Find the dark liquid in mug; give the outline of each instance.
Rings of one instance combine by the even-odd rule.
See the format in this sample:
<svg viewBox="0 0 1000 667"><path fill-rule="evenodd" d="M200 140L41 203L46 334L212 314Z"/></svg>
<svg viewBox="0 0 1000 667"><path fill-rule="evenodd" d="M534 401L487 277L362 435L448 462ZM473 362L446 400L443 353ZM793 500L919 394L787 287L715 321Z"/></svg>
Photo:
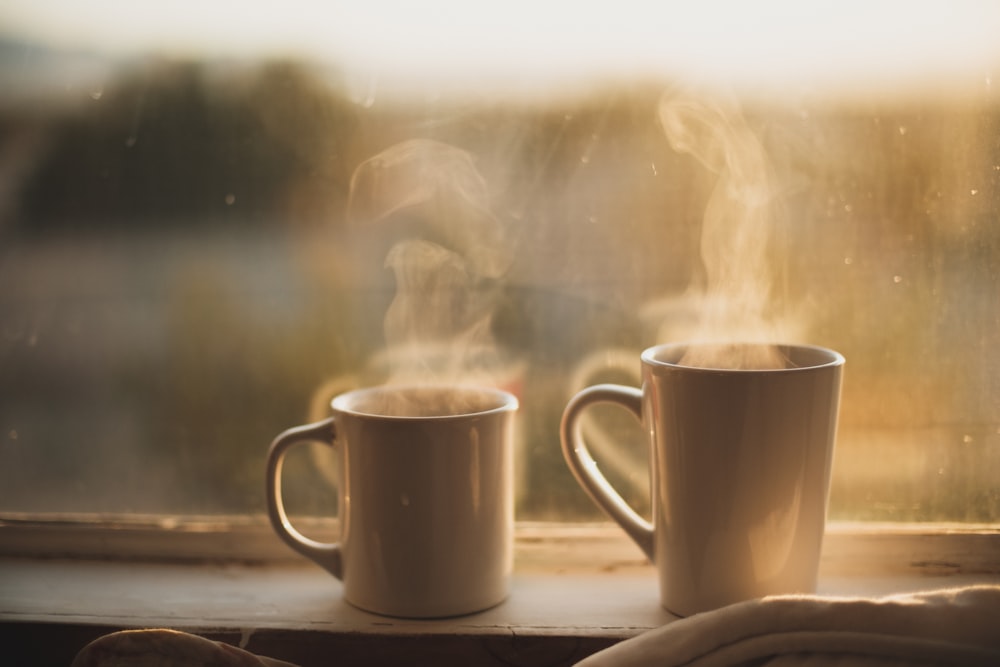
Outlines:
<svg viewBox="0 0 1000 667"><path fill-rule="evenodd" d="M786 355L783 346L766 344L739 344L721 343L719 344L701 344L688 347L676 364L684 367L725 370L778 370L799 367L795 362Z"/></svg>
<svg viewBox="0 0 1000 667"><path fill-rule="evenodd" d="M352 411L375 416L417 418L445 417L479 413L497 409L505 405L505 401L500 395L474 388L442 387L393 387L389 386L368 391L347 406Z"/></svg>

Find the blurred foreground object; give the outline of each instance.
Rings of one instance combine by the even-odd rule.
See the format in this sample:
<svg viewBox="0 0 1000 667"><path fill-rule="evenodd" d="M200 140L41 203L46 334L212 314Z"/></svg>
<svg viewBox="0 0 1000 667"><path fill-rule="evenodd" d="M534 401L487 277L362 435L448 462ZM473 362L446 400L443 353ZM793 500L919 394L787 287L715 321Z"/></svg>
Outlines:
<svg viewBox="0 0 1000 667"><path fill-rule="evenodd" d="M1000 586L974 586L878 598L827 598L811 596L779 596L738 603L722 609L691 616L610 647L578 663L582 667L636 667L769 665L773 667L799 665L877 666L902 665L1000 665Z"/></svg>
<svg viewBox="0 0 1000 667"><path fill-rule="evenodd" d="M255 655L239 648L186 633L167 629L151 629L147 630L130 630L113 633L94 640L78 653L71 667L110 667L119 665L169 667L297 667L291 663Z"/></svg>

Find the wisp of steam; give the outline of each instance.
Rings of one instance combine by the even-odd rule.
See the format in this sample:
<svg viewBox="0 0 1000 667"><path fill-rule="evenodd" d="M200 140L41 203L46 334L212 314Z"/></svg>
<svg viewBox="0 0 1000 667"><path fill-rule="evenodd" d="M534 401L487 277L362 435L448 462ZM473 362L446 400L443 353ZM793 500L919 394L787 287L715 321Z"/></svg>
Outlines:
<svg viewBox="0 0 1000 667"><path fill-rule="evenodd" d="M701 252L705 273L704 285L691 285L689 297L697 304L698 320L695 339L702 345L693 346L680 362L684 365L714 368L780 368L786 365L776 346L743 343L774 343L789 332L773 311L773 267L769 261L776 214L772 172L763 147L744 119L736 101L701 98L689 92L665 93L659 105L659 118L668 141L675 151L688 154L718 177L705 210L701 238Z"/></svg>
<svg viewBox="0 0 1000 667"><path fill-rule="evenodd" d="M352 175L347 214L359 237L387 241L379 256L363 256L360 261L374 263L392 272L396 288L384 317L385 350L369 363L385 382L355 407L371 414L402 416L439 416L494 408L486 394L469 390L453 391L445 385L504 385L512 366L501 357L492 332L492 322L511 255L503 229L489 210L489 190L470 153L441 142L418 138L394 145L361 163ZM310 413L317 420L327 413L328 401L339 393L356 388L360 378L352 375L330 379L314 391ZM338 485L340 472L327 448L312 450L319 472Z"/></svg>
<svg viewBox="0 0 1000 667"><path fill-rule="evenodd" d="M501 293L502 281L512 258L501 225L490 212L488 187L469 153L451 145L427 139L415 139L399 143L363 162L356 170L351 181L349 212L360 234L385 235L390 239L385 257L371 260L382 261L395 278L395 292L384 318L384 331L391 384L449 383L479 381L498 366L498 354L491 325Z"/></svg>

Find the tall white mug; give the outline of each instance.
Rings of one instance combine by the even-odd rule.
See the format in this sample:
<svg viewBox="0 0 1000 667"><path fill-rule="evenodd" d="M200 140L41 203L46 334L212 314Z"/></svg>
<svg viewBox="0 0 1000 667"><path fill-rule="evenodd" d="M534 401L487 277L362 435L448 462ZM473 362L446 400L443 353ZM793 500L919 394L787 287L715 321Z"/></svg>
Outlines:
<svg viewBox="0 0 1000 667"><path fill-rule="evenodd" d="M384 615L415 618L447 617L475 612L498 604L507 597L513 558L513 437L517 398L505 391L476 387L384 387L353 390L332 399L332 417L313 424L292 428L279 435L269 448L266 477L269 518L277 534L291 547L343 581L343 596L353 606ZM319 441L335 448L341 472L339 499L340 538L336 543L321 543L306 537L292 526L282 502L281 473L283 458L290 448L305 441Z"/></svg>
<svg viewBox="0 0 1000 667"><path fill-rule="evenodd" d="M562 450L569 467L588 494L636 542L657 569L662 607L682 617L745 600L776 594L815 592L826 514L844 359L839 353L819 347L799 345L770 346L738 345L741 352L774 352L779 364L746 368L692 366L686 361L702 350L690 344L667 344L646 349L641 355L642 389L616 385L594 385L576 394L565 407L561 427ZM600 472L580 434L580 417L589 406L601 402L618 403L640 420L650 440L651 522L636 513Z"/></svg>

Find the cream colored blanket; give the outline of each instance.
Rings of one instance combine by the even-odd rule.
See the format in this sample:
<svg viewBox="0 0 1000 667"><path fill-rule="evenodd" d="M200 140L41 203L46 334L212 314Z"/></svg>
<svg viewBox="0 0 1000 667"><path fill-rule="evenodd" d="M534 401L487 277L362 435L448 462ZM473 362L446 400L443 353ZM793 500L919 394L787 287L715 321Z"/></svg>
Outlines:
<svg viewBox="0 0 1000 667"><path fill-rule="evenodd" d="M610 647L578 663L578 667L785 667L794 665L812 667L930 665L1000 667L1000 586L978 586L880 598L829 598L813 596L782 596L744 602L676 621Z"/></svg>

